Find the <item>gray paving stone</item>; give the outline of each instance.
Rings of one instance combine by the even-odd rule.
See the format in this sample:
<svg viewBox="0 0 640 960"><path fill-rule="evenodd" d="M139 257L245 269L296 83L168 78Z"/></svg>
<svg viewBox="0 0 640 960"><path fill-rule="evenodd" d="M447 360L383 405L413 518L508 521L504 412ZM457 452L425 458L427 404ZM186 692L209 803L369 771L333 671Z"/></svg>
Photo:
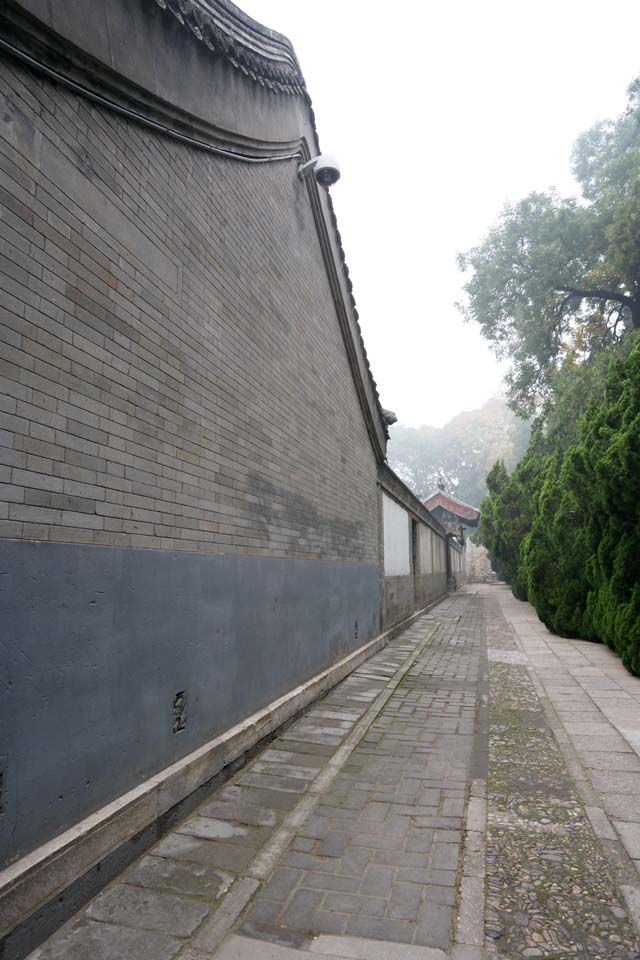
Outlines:
<svg viewBox="0 0 640 960"><path fill-rule="evenodd" d="M281 811L291 810L300 799L296 794L273 789L267 789L233 784L224 787L219 794L220 799L227 801L239 801L255 807Z"/></svg>
<svg viewBox="0 0 640 960"><path fill-rule="evenodd" d="M345 931L350 935L387 941L388 942L411 943L414 935L415 926L409 922L390 918L377 918L362 916L349 917Z"/></svg>
<svg viewBox="0 0 640 960"><path fill-rule="evenodd" d="M319 856L340 857L349 842L349 834L343 832L339 832L331 830L326 835L317 847L317 853Z"/></svg>
<svg viewBox="0 0 640 960"><path fill-rule="evenodd" d="M323 891L297 889L291 898L282 916L282 923L287 927L292 927L300 930L313 932L312 918L315 910L319 908L325 896Z"/></svg>
<svg viewBox="0 0 640 960"><path fill-rule="evenodd" d="M350 835L378 836L382 834L386 837L401 838L408 834L411 823L410 818L406 817L390 816L381 822L363 819L359 816L345 818L343 811L339 820L334 818L331 822L332 829L338 829L338 825L342 822L343 828L348 818L348 829Z"/></svg>
<svg viewBox="0 0 640 960"><path fill-rule="evenodd" d="M434 833L434 840L441 843L453 843L460 844L462 839L462 835L460 831L456 830L436 829Z"/></svg>
<svg viewBox="0 0 640 960"><path fill-rule="evenodd" d="M305 730L292 730L284 735L282 739L288 744L297 741L305 745L318 744L335 747L339 746L342 739L342 735L333 735L307 729Z"/></svg>
<svg viewBox="0 0 640 960"><path fill-rule="evenodd" d="M119 883L107 889L91 902L87 910L87 916L92 919L107 923L170 934L180 937L189 937L211 909L207 903L192 899L123 883Z"/></svg>
<svg viewBox="0 0 640 960"><path fill-rule="evenodd" d="M285 740L281 737L278 741L278 748L283 747L289 752L306 756L311 755L325 759L333 755L335 751L335 747L322 744L310 743L305 743L305 740L300 741L293 739Z"/></svg>
<svg viewBox="0 0 640 960"><path fill-rule="evenodd" d="M266 896L262 896L260 899L250 904L244 916L242 927L242 931L246 933L253 931L257 932L265 928L273 925L282 908L282 904L276 901L269 900Z"/></svg>
<svg viewBox="0 0 640 960"><path fill-rule="evenodd" d="M464 812L464 799L449 799L444 799L442 806L442 816L462 816Z"/></svg>
<svg viewBox="0 0 640 960"><path fill-rule="evenodd" d="M609 840L616 840L616 833L604 811L599 808L586 806L585 810L595 833L600 839Z"/></svg>
<svg viewBox="0 0 640 960"><path fill-rule="evenodd" d="M354 832L350 839L351 844L355 847L364 847L374 850L384 850L393 851L402 845L402 839L393 834L389 835L384 831L379 833L366 833Z"/></svg>
<svg viewBox="0 0 640 960"><path fill-rule="evenodd" d="M347 914L319 909L314 912L312 919L312 923L314 935L323 934L341 934L345 931L348 918Z"/></svg>
<svg viewBox="0 0 640 960"><path fill-rule="evenodd" d="M622 842L630 857L634 859L640 859L640 823L634 822L629 822L615 821L614 825L622 840Z"/></svg>
<svg viewBox="0 0 640 960"><path fill-rule="evenodd" d="M191 818L179 825L176 829L176 833L212 840L228 840L234 843L255 847L261 846L269 837L272 831L266 827L259 828L209 817L197 816Z"/></svg>
<svg viewBox="0 0 640 960"><path fill-rule="evenodd" d="M399 919L404 919L412 921L416 921L422 896L422 887L416 884L398 883L391 888L391 895L388 912L390 916Z"/></svg>
<svg viewBox="0 0 640 960"><path fill-rule="evenodd" d="M374 854L374 862L379 864L399 867L426 867L428 859L428 854L420 853L405 852L395 849L389 850L376 850Z"/></svg>
<svg viewBox="0 0 640 960"><path fill-rule="evenodd" d="M202 816L234 821L238 823L257 826L273 827L282 817L282 811L272 810L266 807L255 806L239 801L216 800L212 800L200 807L198 812Z"/></svg>
<svg viewBox="0 0 640 960"><path fill-rule="evenodd" d="M290 848L292 850L302 852L311 852L316 845L316 839L300 836L296 836L293 841Z"/></svg>
<svg viewBox="0 0 640 960"><path fill-rule="evenodd" d="M157 856L165 857L176 860L192 861L220 868L235 874L241 874L253 858L255 854L255 849L218 841L210 841L182 834L174 833L169 835L153 848L152 853Z"/></svg>
<svg viewBox="0 0 640 960"><path fill-rule="evenodd" d="M427 806L436 808L440 805L441 790L436 788L426 787L422 787L419 792L419 802L421 806Z"/></svg>
<svg viewBox="0 0 640 960"><path fill-rule="evenodd" d="M450 941L453 913L452 908L443 905L427 902L421 909L417 931L415 937L415 942L422 945L448 950Z"/></svg>
<svg viewBox="0 0 640 960"><path fill-rule="evenodd" d="M313 767L308 767L281 762L268 762L264 760L254 761L251 767L252 774L264 774L270 776L291 778L306 781L311 781L318 775L319 769L317 766Z"/></svg>
<svg viewBox="0 0 640 960"><path fill-rule="evenodd" d="M633 749L623 737L613 732L605 736L592 737L584 735L572 735L571 740L575 749L580 755L584 755L587 766L589 754L596 752L627 753L633 754Z"/></svg>
<svg viewBox="0 0 640 960"><path fill-rule="evenodd" d="M486 960L486 954L485 949L477 946L463 945L454 945L449 955L450 960Z"/></svg>
<svg viewBox="0 0 640 960"><path fill-rule="evenodd" d="M277 775L277 765L273 766L274 774L270 775L254 772L250 770L236 781L239 785L281 791L286 793L299 794L304 793L308 785L307 781L291 777Z"/></svg>
<svg viewBox="0 0 640 960"><path fill-rule="evenodd" d="M381 828L385 833L397 836L406 836L412 824L412 818L405 816L400 816L391 812L384 821Z"/></svg>
<svg viewBox="0 0 640 960"><path fill-rule="evenodd" d="M387 897L396 874L395 868L371 864L367 868L362 878L360 892L366 895Z"/></svg>
<svg viewBox="0 0 640 960"><path fill-rule="evenodd" d="M457 870L459 855L459 849L457 845L449 844L434 843L430 860L430 867L434 869L449 870L453 871Z"/></svg>
<svg viewBox="0 0 640 960"><path fill-rule="evenodd" d="M640 796L631 796L627 794L609 793L602 793L601 796L605 810L613 819L623 821L631 821L640 824Z"/></svg>
<svg viewBox="0 0 640 960"><path fill-rule="evenodd" d="M603 771L589 770L589 776L594 787L601 793L629 794L633 796L640 796L640 772L607 770Z"/></svg>
<svg viewBox="0 0 640 960"><path fill-rule="evenodd" d="M180 960L211 960L211 953L206 953L187 944L180 953Z"/></svg>
<svg viewBox="0 0 640 960"><path fill-rule="evenodd" d="M352 724L359 719L363 711L347 711L335 709L327 709L323 710L315 710L313 715L324 718L335 720L343 720L350 724Z"/></svg>
<svg viewBox="0 0 640 960"><path fill-rule="evenodd" d="M425 884L422 888L425 902L428 902L450 906L454 905L456 898L456 890L454 885L446 886L429 884Z"/></svg>
<svg viewBox="0 0 640 960"><path fill-rule="evenodd" d="M318 871L330 873L336 873L341 862L335 858L322 859L311 854L296 852L288 852L282 860L283 865L299 869L305 871Z"/></svg>
<svg viewBox="0 0 640 960"><path fill-rule="evenodd" d="M565 729L570 736L574 735L592 737L597 740L603 736L608 737L612 734L612 729L609 723L605 722L573 721L568 721L564 723Z"/></svg>
<svg viewBox="0 0 640 960"><path fill-rule="evenodd" d="M341 802L341 806L347 809L351 809L360 811L365 809L371 797L371 791L361 790L354 790L356 789L350 791L347 797Z"/></svg>
<svg viewBox="0 0 640 960"><path fill-rule="evenodd" d="M458 817L429 816L422 814L416 817L414 822L417 827L424 828L449 829L461 829L462 825L462 818Z"/></svg>
<svg viewBox="0 0 640 960"><path fill-rule="evenodd" d="M218 960L301 960L310 956L307 952L295 948L242 936L232 935L224 943L217 954ZM212 956L201 953L197 959L208 957Z"/></svg>
<svg viewBox="0 0 640 960"><path fill-rule="evenodd" d="M423 829L412 829L404 846L406 851L428 853L432 846L433 842L433 830L427 828Z"/></svg>
<svg viewBox="0 0 640 960"><path fill-rule="evenodd" d="M385 942L352 936L346 937L339 937L321 936L308 946L311 953L329 957L339 957L348 960L446 960L444 952L393 942Z"/></svg>
<svg viewBox="0 0 640 960"><path fill-rule="evenodd" d="M274 872L271 878L263 889L263 893L266 898L273 901L285 902L299 884L304 876L303 871L281 866L279 866Z"/></svg>
<svg viewBox="0 0 640 960"><path fill-rule="evenodd" d="M368 896L361 896L343 893L344 894L329 894L325 897L323 906L326 910L355 915L363 915L376 917L380 917L384 916L387 904L385 899Z"/></svg>
<svg viewBox="0 0 640 960"><path fill-rule="evenodd" d="M159 889L190 896L199 896L209 900L216 900L226 891L234 878L232 874L197 863L187 863L154 856L144 856L123 878L127 884L136 885Z"/></svg>
<svg viewBox="0 0 640 960"><path fill-rule="evenodd" d="M342 876L333 874L308 872L304 874L301 886L307 888L320 889L335 892L339 891L347 893L355 893L360 886L359 878Z"/></svg>
<svg viewBox="0 0 640 960"><path fill-rule="evenodd" d="M585 764L589 769L605 771L631 771L640 772L640 757L636 754L631 752L623 753L591 751L585 758Z"/></svg>
<svg viewBox="0 0 640 960"><path fill-rule="evenodd" d="M437 885L445 887L455 887L456 880L456 876L455 872L450 870L405 868L402 868L397 871L396 879L400 882L410 882Z"/></svg>
<svg viewBox="0 0 640 960"><path fill-rule="evenodd" d="M365 820L383 821L389 812L390 808L390 804L373 801L369 801L365 806L362 816Z"/></svg>
<svg viewBox="0 0 640 960"><path fill-rule="evenodd" d="M293 725L291 729L299 734L309 735L312 740L314 734L326 734L342 738L350 731L352 724L340 721L326 721L321 718L314 719L312 710L306 714L304 718Z"/></svg>
<svg viewBox="0 0 640 960"><path fill-rule="evenodd" d="M363 847L358 848L352 847L348 847L343 856L337 863L336 873L343 875L361 877L374 856L374 851Z"/></svg>
<svg viewBox="0 0 640 960"><path fill-rule="evenodd" d="M324 766L325 762L325 758L311 753L305 754L281 748L280 741L276 739L260 756L260 760L264 762L275 763L281 763L295 765L301 765L306 768L315 768L316 772Z"/></svg>
<svg viewBox="0 0 640 960"><path fill-rule="evenodd" d="M307 837L313 839L323 839L328 833L331 827L328 819L318 815L318 808L316 808L316 816L312 816L306 823L302 825L299 832L301 836Z"/></svg>
<svg viewBox="0 0 640 960"><path fill-rule="evenodd" d="M44 944L29 955L29 960L112 960L122 960L132 958L136 960L172 960L183 945L184 941L147 930L143 931L102 922L93 921L85 916L80 919L72 921L64 927Z"/></svg>

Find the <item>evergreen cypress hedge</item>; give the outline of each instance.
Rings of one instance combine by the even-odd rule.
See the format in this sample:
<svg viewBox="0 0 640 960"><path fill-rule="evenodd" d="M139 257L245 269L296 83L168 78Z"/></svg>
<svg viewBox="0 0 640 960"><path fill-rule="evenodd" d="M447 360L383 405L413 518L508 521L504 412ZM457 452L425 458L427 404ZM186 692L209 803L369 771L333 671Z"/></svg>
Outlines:
<svg viewBox="0 0 640 960"><path fill-rule="evenodd" d="M577 428L545 434L542 428L533 432L528 452L510 476L499 460L486 479L490 495L482 503L479 536L487 547L496 573L510 583L517 598L530 600L544 624L560 635L603 641L619 654L626 669L640 676L640 338L636 340L626 359L611 361L602 396L591 400ZM561 439L573 434L573 441L567 446Z"/></svg>

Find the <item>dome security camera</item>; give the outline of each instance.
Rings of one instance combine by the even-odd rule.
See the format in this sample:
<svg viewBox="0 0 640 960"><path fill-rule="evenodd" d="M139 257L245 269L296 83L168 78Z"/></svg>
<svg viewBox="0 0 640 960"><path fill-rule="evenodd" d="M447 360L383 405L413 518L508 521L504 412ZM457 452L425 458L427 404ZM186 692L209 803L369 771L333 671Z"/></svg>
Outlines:
<svg viewBox="0 0 640 960"><path fill-rule="evenodd" d="M329 154L322 154L299 166L298 173L301 178L306 178L312 171L318 184L325 187L329 187L336 183L340 176L340 169L337 161L335 157Z"/></svg>

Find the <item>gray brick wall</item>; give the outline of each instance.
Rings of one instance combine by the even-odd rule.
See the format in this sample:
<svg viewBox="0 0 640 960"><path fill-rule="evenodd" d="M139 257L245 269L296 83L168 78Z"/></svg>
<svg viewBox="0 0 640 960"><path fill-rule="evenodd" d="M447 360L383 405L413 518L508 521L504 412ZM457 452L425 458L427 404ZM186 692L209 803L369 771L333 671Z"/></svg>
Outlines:
<svg viewBox="0 0 640 960"><path fill-rule="evenodd" d="M340 333L305 187L296 176L294 162L254 166L227 161L163 138L76 97L7 60L0 61L0 537L251 555L377 561L379 524L375 464Z"/></svg>

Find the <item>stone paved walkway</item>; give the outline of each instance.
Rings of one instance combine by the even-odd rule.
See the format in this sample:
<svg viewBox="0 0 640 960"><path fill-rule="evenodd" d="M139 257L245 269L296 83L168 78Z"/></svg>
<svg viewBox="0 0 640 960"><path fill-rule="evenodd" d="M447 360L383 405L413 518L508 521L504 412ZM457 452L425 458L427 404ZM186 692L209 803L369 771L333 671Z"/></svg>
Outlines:
<svg viewBox="0 0 640 960"><path fill-rule="evenodd" d="M616 877L615 860L610 863L590 819L592 796L583 792L586 782L560 746L569 742L558 718L551 712L533 664L539 659L540 647L529 634L566 652L573 648L570 642L549 636L528 606L515 601L506 590L486 597L486 607L490 688L489 718L488 821L486 854L488 887L487 938L495 944L488 954L500 957L586 957L600 960L635 957L638 946L636 932L627 915L627 908ZM554 683L564 671L556 664L549 676ZM600 809L596 827L606 822ZM563 692L558 703L568 706Z"/></svg>
<svg viewBox="0 0 640 960"><path fill-rule="evenodd" d="M527 605L514 600L504 586L473 585L443 602L331 691L31 956L32 960L300 960L314 956L371 960L479 960L486 958L632 958L639 955L634 918L640 915L640 685L604 647L551 637Z"/></svg>

